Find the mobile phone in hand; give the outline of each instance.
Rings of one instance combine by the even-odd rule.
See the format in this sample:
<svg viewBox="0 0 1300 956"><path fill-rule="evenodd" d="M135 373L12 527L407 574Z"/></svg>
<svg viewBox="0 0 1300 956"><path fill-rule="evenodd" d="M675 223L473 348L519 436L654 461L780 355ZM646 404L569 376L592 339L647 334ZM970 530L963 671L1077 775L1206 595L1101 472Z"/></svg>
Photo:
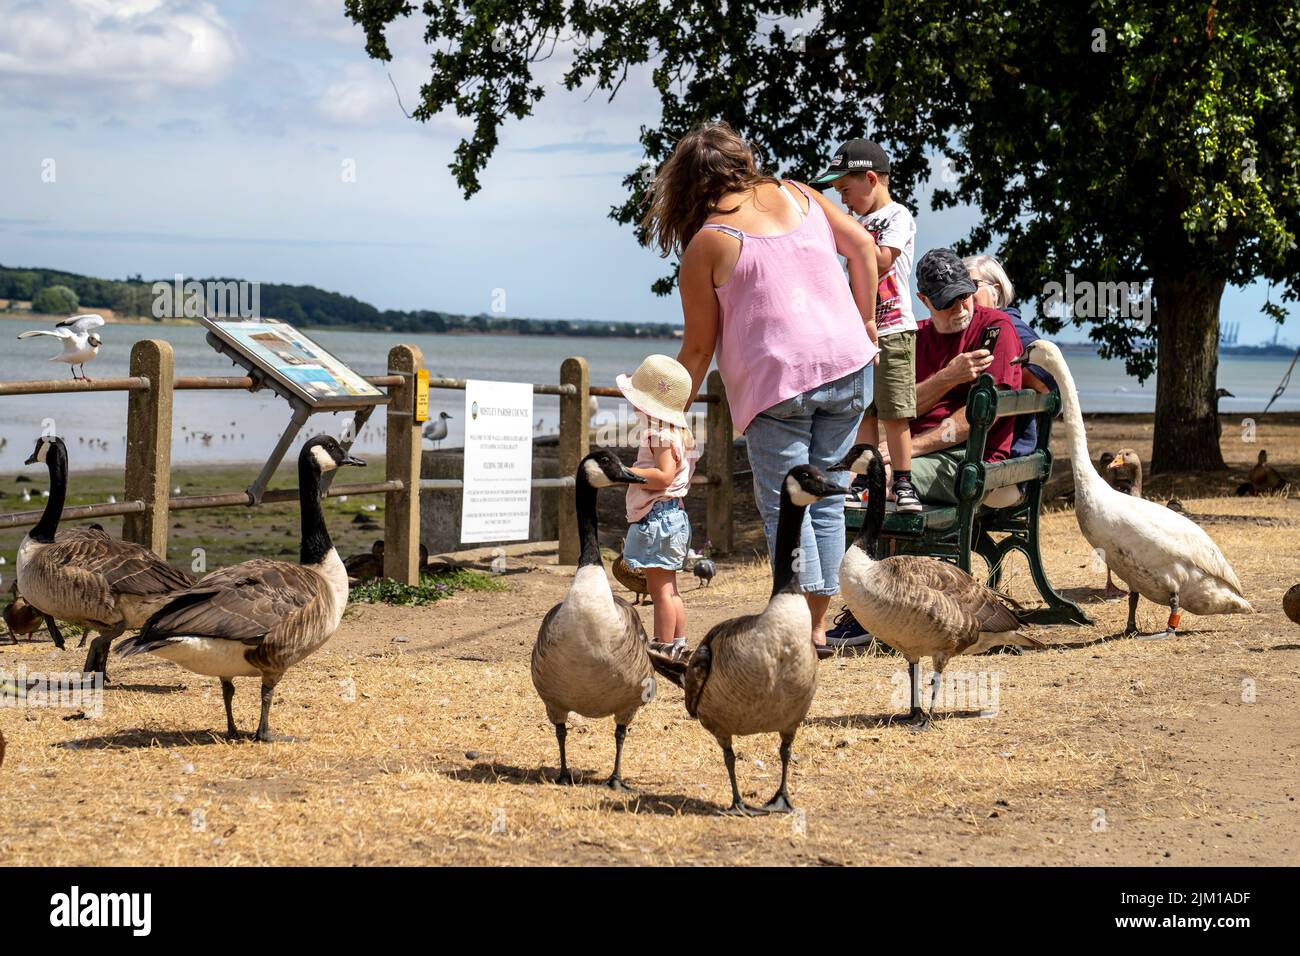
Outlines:
<svg viewBox="0 0 1300 956"><path fill-rule="evenodd" d="M979 348L986 350L992 353L1001 333L1001 327L997 325L990 325L984 332L981 338Z"/></svg>

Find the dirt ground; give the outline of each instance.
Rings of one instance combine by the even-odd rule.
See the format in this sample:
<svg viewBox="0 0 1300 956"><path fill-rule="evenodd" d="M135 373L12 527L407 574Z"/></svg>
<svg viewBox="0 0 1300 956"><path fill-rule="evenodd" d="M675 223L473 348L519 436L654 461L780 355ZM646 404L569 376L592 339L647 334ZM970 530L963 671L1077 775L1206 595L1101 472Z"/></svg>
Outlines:
<svg viewBox="0 0 1300 956"><path fill-rule="evenodd" d="M8 750L0 776L0 864L582 864L586 863L717 864L1256 864L1293 862L1300 835L1295 803L1300 777L1300 628L1282 617L1280 597L1300 576L1300 499L1183 499L1191 512L1224 517L1207 525L1237 569L1258 615L1184 619L1184 633L1174 640L1107 639L1121 627L1125 608L1094 597L1103 580L1069 510L1046 516L1045 547L1050 576L1098 620L1094 627L1047 629L1050 651L955 660L948 671L998 693L954 698L932 732L915 734L891 722L905 671L893 656L840 657L822 664L817 699L797 741L792 790L801 815L738 820L716 816L728 793L718 746L685 714L680 691L661 680L659 698L638 715L628 739L623 771L640 796L616 795L595 784L610 772L612 722L573 720L569 759L587 780L574 788L548 783L558 764L554 736L529 682L528 655L540 616L566 589L570 574L542 547L510 549L507 593L463 593L425 609L355 604L331 644L288 674L277 695L272 725L297 743L225 742L221 698L216 683L150 658L118 661L98 718L63 709L0 709ZM711 588L685 584L691 635L698 636L719 619L760 608L768 587L766 566L725 560ZM774 737L740 741L738 771L747 799L767 798L779 776ZM55 651L43 640L0 648L0 670L78 669L83 651ZM255 683L240 680L235 717L246 730L256 725ZM1028 601L1032 593L1023 564L1010 573L1010 591ZM1150 631L1162 625L1165 612L1144 602L1139 622Z"/></svg>
<svg viewBox="0 0 1300 956"><path fill-rule="evenodd" d="M1224 450L1231 472L1146 483L1150 498L1176 493L1224 549L1258 614L1184 619L1174 640L1116 639L1126 608L1098 599L1104 578L1067 507L1044 516L1044 555L1051 580L1095 617L1095 626L1045 629L1049 651L955 659L935 730L917 735L892 722L906 690L904 663L895 656L844 656L822 663L817 698L796 743L792 790L799 815L740 820L716 816L729 794L717 744L685 713L680 691L661 680L659 697L633 721L623 771L640 796L616 795L597 785L613 764L612 721L573 720L568 751L585 784L566 788L550 783L558 762L554 736L530 682L527 659L541 616L565 593L570 573L544 544L508 548L506 593L463 592L426 608L354 604L330 644L289 673L277 693L272 726L295 743L227 742L217 683L151 658L114 659L100 717L84 707L0 709L7 750L0 772L0 864L745 864L1260 864L1293 862L1300 845L1300 628L1280 613L1281 596L1300 579L1300 497L1237 498L1230 493L1263 447L1285 476L1300 478L1300 416L1269 416L1249 444L1225 418ZM770 584L746 480L737 483L738 547L709 589L683 583L692 641L721 619L761 608ZM275 557L294 544L293 508L178 514L172 555L182 561L196 541L209 547L213 566L255 550ZM43 633L31 642L0 646L0 684L25 672L80 670L84 650L55 651ZM767 799L780 776L775 737L740 740L738 771L747 800ZM1097 416L1088 422L1094 453L1129 443L1148 461L1150 427L1137 416ZM327 518L345 550L366 546L382 516L358 500L328 504ZM189 475L177 472L186 494L239 485L241 474ZM256 683L239 681L235 719L247 730L257 723ZM1035 597L1024 563L1012 563L1006 583L1012 594L1032 605ZM603 538L618 537L621 499L602 496ZM1166 612L1144 601L1138 621L1149 632L1162 627ZM80 481L86 500L103 500L115 477ZM0 547L11 572L18 532L4 532ZM691 499L698 544L702 543L703 501ZM19 510L12 478L3 510Z"/></svg>

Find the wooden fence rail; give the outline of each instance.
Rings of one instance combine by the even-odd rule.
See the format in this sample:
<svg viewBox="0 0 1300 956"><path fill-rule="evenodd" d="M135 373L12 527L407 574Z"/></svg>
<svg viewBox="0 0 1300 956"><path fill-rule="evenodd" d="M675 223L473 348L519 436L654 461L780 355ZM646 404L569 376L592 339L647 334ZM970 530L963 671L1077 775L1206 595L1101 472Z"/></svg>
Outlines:
<svg viewBox="0 0 1300 956"><path fill-rule="evenodd" d="M172 345L162 340L141 340L132 348L129 377L83 380L0 382L0 396L119 391L129 395L124 501L64 508L65 520L123 516L123 538L143 544L166 558L170 512L206 508L256 506L250 491L170 497L172 457L172 403L175 390L257 390L262 385L249 376L175 376ZM419 499L421 491L440 492L463 488L459 479L421 479L421 424L414 419L416 373L424 364L420 348L401 344L390 350L387 375L365 377L371 384L387 390L386 480L330 486L326 496L385 494L385 571L388 577L410 584L419 582ZM733 548L731 509L733 487L732 426L720 375L714 370L697 402L707 405L706 457L691 484L707 488L707 535L719 553ZM586 359L574 356L562 362L558 384L533 383L533 392L560 398L559 479L535 479L534 487L572 488L577 464L589 451L589 397L623 397L617 388L591 385ZM579 548L571 500L562 494L558 509L560 563L576 564ZM42 513L38 510L0 515L0 529L33 525ZM267 490L261 496L262 503L297 501L297 488ZM465 389L465 379L431 378L429 388Z"/></svg>

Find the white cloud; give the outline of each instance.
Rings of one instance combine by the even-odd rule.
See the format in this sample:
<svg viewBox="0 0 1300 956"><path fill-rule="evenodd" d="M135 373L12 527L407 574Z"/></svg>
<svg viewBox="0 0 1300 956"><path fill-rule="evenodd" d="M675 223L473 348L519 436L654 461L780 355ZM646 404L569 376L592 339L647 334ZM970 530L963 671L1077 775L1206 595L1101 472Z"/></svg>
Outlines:
<svg viewBox="0 0 1300 956"><path fill-rule="evenodd" d="M223 78L241 55L234 32L210 3L185 0L41 0L10 5L0 36L0 80L15 80L44 89L93 85L100 92L111 89L147 96L161 89L209 87Z"/></svg>

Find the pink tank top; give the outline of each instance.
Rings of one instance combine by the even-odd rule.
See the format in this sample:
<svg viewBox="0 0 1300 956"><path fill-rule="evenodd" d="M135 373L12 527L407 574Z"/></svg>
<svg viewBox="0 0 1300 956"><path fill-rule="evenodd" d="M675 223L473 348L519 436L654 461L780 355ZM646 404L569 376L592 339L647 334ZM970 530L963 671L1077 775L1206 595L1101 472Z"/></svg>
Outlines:
<svg viewBox="0 0 1300 956"><path fill-rule="evenodd" d="M718 223L703 226L736 237L742 244L739 258L728 281L715 289L721 312L716 361L727 391L734 428L742 434L756 415L782 401L831 382L870 363L878 350L868 335L838 257L830 224L820 205L804 193L810 206L806 214L783 183L782 192L804 218L795 230L780 236L755 236Z"/></svg>
<svg viewBox="0 0 1300 956"><path fill-rule="evenodd" d="M675 432L657 425L647 425L643 413L638 413L638 424L641 431L638 455L633 467L655 467L658 450L664 447L670 448L677 465L677 472L673 481L667 488L652 490L641 484L628 484L626 494L626 517L629 524L638 522L648 514L654 504L663 500L686 497L699 455L699 445L688 451L681 439Z"/></svg>

